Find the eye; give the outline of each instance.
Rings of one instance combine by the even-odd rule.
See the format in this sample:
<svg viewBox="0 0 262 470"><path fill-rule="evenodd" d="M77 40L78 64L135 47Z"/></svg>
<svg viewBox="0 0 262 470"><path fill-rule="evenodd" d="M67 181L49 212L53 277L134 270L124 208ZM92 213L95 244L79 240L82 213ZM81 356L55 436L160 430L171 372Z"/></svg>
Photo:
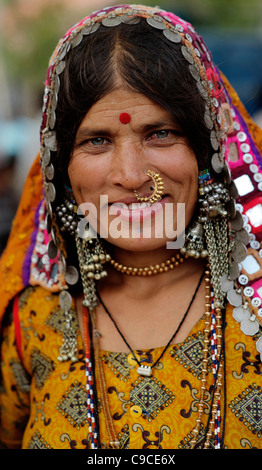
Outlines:
<svg viewBox="0 0 262 470"><path fill-rule="evenodd" d="M90 139L89 139L88 143L93 144L91 145L97 146L102 145L106 143L106 139L102 137L98 137Z"/></svg>
<svg viewBox="0 0 262 470"><path fill-rule="evenodd" d="M156 139L157 138L163 139L161 138L167 138L171 132L170 130L160 130L153 133L155 134L152 135L153 139L155 135Z"/></svg>
<svg viewBox="0 0 262 470"><path fill-rule="evenodd" d="M149 138L148 140L155 144L173 144L177 142L179 138L183 137L182 131L178 129L159 129L161 130L157 130L150 134Z"/></svg>

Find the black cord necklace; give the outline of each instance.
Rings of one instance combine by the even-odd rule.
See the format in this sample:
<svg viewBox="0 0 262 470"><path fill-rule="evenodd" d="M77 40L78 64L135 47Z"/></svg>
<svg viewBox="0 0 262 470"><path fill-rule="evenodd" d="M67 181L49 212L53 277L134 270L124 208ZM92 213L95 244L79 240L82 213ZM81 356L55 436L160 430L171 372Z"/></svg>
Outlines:
<svg viewBox="0 0 262 470"><path fill-rule="evenodd" d="M104 309L107 314L125 343L128 348L132 354L139 367L138 366L137 371L140 375L147 376L152 376L152 370L158 363L165 353L171 343L177 334L183 323L192 305L200 286L204 276L206 270L204 270L200 278L196 288L189 304L186 311L181 320L177 328L162 352L158 359L154 362L152 366L146 366L141 364L134 353L134 352L121 331L101 298L98 292L97 295Z"/></svg>

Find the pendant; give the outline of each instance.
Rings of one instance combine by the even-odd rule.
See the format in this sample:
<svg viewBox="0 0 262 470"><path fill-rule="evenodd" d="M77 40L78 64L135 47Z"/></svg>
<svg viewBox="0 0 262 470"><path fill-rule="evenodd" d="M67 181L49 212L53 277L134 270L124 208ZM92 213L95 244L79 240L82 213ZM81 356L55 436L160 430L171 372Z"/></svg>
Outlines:
<svg viewBox="0 0 262 470"><path fill-rule="evenodd" d="M151 366L146 366L142 365L137 368L137 373L141 375L146 376L148 377L152 375L152 370Z"/></svg>

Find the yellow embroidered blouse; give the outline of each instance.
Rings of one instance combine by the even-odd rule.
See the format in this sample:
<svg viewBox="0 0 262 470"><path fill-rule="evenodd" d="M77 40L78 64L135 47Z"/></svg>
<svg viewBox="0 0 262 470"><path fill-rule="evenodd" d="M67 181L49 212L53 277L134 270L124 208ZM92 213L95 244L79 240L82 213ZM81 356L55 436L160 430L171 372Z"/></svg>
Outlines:
<svg viewBox="0 0 262 470"><path fill-rule="evenodd" d="M1 391L1 440L7 448L40 449L84 449L89 447L86 396L85 355L81 335L78 331L78 361L61 363L57 360L58 350L62 342L63 322L57 294L52 294L40 287L29 287L24 290L19 299L19 315L20 331L14 323L11 314L4 319L2 347L2 363L3 385ZM188 449L196 422L200 393L200 375L203 344L203 332L204 322L201 318L184 342L170 346L154 371L152 377L138 376L132 357L125 353L100 351L105 375L108 398L115 429L121 444L121 448L140 449ZM221 407L221 432L225 432L224 447L231 449L262 448L262 370L255 346L255 338L245 336L241 331L238 323L233 319L231 307L227 309L225 338L226 344L226 400L223 392ZM209 356L207 390L204 417L198 442L198 447L202 442L210 406L212 378L211 358ZM97 387L101 443L109 445L99 387ZM136 351L140 358L150 363L159 357L162 347L150 350ZM21 342L20 357L16 346L18 335ZM224 422L224 403L226 412Z"/></svg>

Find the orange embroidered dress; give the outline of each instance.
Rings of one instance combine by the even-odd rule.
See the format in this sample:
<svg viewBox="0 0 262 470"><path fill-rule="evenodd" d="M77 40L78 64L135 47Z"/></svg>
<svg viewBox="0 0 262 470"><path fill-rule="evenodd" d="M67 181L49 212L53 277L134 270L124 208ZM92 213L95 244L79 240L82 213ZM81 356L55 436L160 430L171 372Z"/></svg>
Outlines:
<svg viewBox="0 0 262 470"><path fill-rule="evenodd" d="M4 327L2 353L4 386L1 399L3 425L1 439L7 447L28 449L84 449L89 447L86 396L85 357L83 341L79 332L78 337L78 361L61 363L57 358L62 339L63 315L58 302L58 295L52 294L40 287L28 287L19 297L19 311L7 318ZM150 377L138 376L133 358L129 354L100 351L106 380L106 388L115 429L121 444L121 448L140 449L189 449L197 416L201 382L200 377L204 333L204 322L201 318L184 342L170 346ZM237 323L232 317L231 307L227 309L225 333L226 353L226 379L224 383L227 393L222 392L221 415L221 432L225 432L224 447L230 449L262 449L262 395L261 364L255 346L255 338L248 338L242 334ZM204 437L205 426L210 408L212 379L211 360L209 355L207 391L204 404L205 408L203 423L198 442L199 447ZM98 386L98 401L101 443L108 448L109 442ZM162 347L151 350L136 351L140 358L151 363L159 357ZM211 449L215 443L211 440Z"/></svg>

